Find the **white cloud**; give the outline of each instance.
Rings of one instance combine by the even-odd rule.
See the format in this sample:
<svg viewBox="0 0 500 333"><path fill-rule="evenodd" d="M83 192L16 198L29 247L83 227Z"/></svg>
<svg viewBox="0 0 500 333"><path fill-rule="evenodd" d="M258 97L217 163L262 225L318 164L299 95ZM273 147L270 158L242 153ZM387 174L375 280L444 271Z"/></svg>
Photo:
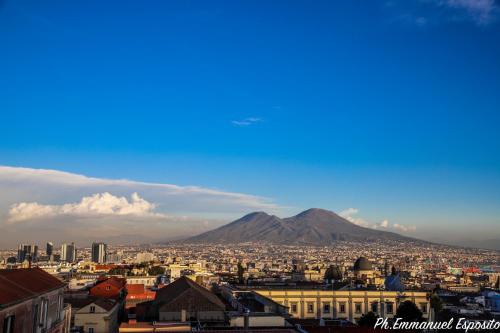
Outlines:
<svg viewBox="0 0 500 333"><path fill-rule="evenodd" d="M248 126L262 121L262 119L257 117L250 117L240 120L233 120L232 123L233 125L238 126Z"/></svg>
<svg viewBox="0 0 500 333"><path fill-rule="evenodd" d="M470 21L480 26L485 26L495 22L500 11L498 4L495 0L419 0L415 1L392 1L385 4L385 8L394 15L392 22L398 22L413 25L422 28L435 25L443 22Z"/></svg>
<svg viewBox="0 0 500 333"><path fill-rule="evenodd" d="M406 226L396 223L391 225L389 221L385 219L379 223L371 223L360 217L355 215L359 214L359 209L355 208L349 208L342 211L338 214L352 223L364 227L376 229L392 229L399 232L405 232L407 233L416 231L416 226Z"/></svg>
<svg viewBox="0 0 500 333"><path fill-rule="evenodd" d="M366 227L370 227L369 223L360 217L354 216L358 214L359 210L355 208L349 208L345 210L340 212L339 215L344 218L350 222L360 226Z"/></svg>
<svg viewBox="0 0 500 333"><path fill-rule="evenodd" d="M0 193L0 213L2 208L2 203L9 202L11 204L32 199L36 201L40 198L47 201L54 200L66 200L68 195L72 195L76 200L92 194L108 192L118 195L129 195L136 192L171 212L171 210L222 213L227 212L246 211L252 209L275 211L281 208L267 198L248 194L224 191L194 186L182 186L160 183L152 183L120 179L95 178L77 174L55 170L24 168L0 166L0 187L5 190Z"/></svg>
<svg viewBox="0 0 500 333"><path fill-rule="evenodd" d="M354 208L347 208L339 213L339 215L345 218L358 213L359 211L358 209Z"/></svg>
<svg viewBox="0 0 500 333"><path fill-rule="evenodd" d="M394 229L395 229L402 232L412 232L416 231L416 227L414 226L406 226L396 223L394 224L393 225Z"/></svg>
<svg viewBox="0 0 500 333"><path fill-rule="evenodd" d="M477 23L482 25L490 23L497 9L497 7L494 0L440 0L440 4L447 6L454 9L465 10L472 19Z"/></svg>
<svg viewBox="0 0 500 333"><path fill-rule="evenodd" d="M253 195L194 186L183 186L161 183L152 183L121 179L94 178L72 173L53 170L0 166L0 244L13 246L17 241L70 240L107 239L123 239L122 235L129 235L125 238L137 241L148 239L164 240L176 237L191 235L207 230L207 225L213 228L253 211L266 211L277 215L283 208L267 198Z"/></svg>
<svg viewBox="0 0 500 333"><path fill-rule="evenodd" d="M494 0L420 0L421 3L426 4L431 4L445 10L442 14L443 17L449 20L471 20L480 25L487 25L494 21L495 18L498 13L498 7ZM427 13L430 15L435 11Z"/></svg>
<svg viewBox="0 0 500 333"><path fill-rule="evenodd" d="M166 217L165 215L154 212L155 205L141 198L136 192L132 193L130 203L126 197L118 197L106 192L84 197L77 203L70 203L59 205L45 205L34 202L23 202L12 205L8 213L7 222L11 223L29 220L60 216L65 215L79 217L123 216L124 215L140 217Z"/></svg>

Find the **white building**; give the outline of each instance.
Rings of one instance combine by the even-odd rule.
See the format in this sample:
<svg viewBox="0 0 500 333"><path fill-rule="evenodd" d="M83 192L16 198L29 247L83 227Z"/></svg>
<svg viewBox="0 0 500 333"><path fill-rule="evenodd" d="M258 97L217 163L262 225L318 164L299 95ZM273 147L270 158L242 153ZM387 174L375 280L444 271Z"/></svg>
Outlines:
<svg viewBox="0 0 500 333"><path fill-rule="evenodd" d="M76 248L74 244L74 243L69 244L65 243L61 245L61 261L65 262L72 263L76 261Z"/></svg>
<svg viewBox="0 0 500 333"><path fill-rule="evenodd" d="M145 252L141 252L136 255L136 262L138 263L142 263L154 261L154 255L153 253Z"/></svg>
<svg viewBox="0 0 500 333"><path fill-rule="evenodd" d="M157 277L155 276L127 276L126 278L127 284L142 284L146 287L150 287L155 285L156 283Z"/></svg>

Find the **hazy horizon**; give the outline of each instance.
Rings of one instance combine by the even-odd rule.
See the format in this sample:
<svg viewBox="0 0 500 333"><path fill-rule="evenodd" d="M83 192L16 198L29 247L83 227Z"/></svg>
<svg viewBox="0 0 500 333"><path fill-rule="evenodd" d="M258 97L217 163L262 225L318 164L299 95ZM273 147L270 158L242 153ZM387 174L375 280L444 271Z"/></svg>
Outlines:
<svg viewBox="0 0 500 333"><path fill-rule="evenodd" d="M446 244L499 249L493 245L497 239L491 237L497 232L493 228L485 237L466 229L470 236L464 237L463 233L456 230L443 233L447 238L438 236L439 226L430 227L426 233L415 226L392 223L387 219L377 222L370 221L360 216L359 210L354 208L338 209L330 207L284 207L270 199L249 194L236 193L193 186L181 186L169 184L151 183L122 179L103 179L53 170L8 167L0 165L0 185L4 191L0 198L0 220L3 229L0 238L1 243L13 248L17 243L55 241L61 243L73 241L82 244L94 241L105 241L116 244L127 243L151 243L192 236L213 229L237 219L251 212L261 211L281 217L293 216L309 208L320 208L333 211L353 223L364 227L393 232L420 239ZM36 199L44 198L45 202ZM481 232L489 232L484 228Z"/></svg>

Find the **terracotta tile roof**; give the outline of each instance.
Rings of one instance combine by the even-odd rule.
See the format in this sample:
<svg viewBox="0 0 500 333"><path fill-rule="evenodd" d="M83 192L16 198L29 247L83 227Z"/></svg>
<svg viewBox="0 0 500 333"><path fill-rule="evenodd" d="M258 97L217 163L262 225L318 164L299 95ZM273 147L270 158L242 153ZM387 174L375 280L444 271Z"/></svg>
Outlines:
<svg viewBox="0 0 500 333"><path fill-rule="evenodd" d="M98 279L98 280L96 285L100 285L98 284L105 282L115 286L119 288L121 288L125 287L126 283L126 279L122 278L114 277L116 276L112 276L108 278Z"/></svg>
<svg viewBox="0 0 500 333"><path fill-rule="evenodd" d="M96 264L94 268L94 270L99 271L108 271L114 268L118 267L118 265L112 264Z"/></svg>
<svg viewBox="0 0 500 333"><path fill-rule="evenodd" d="M130 294L141 294L145 292L145 288L144 284L127 284L126 288L129 295Z"/></svg>
<svg viewBox="0 0 500 333"><path fill-rule="evenodd" d="M145 288L144 284L128 284L126 285L127 293L126 300L129 301L148 300L155 299L156 293L156 291L153 291Z"/></svg>
<svg viewBox="0 0 500 333"><path fill-rule="evenodd" d="M0 307L5 307L9 304L13 304L45 293L59 288L63 288L67 285L60 280L39 268L24 268L22 269L14 269L0 270Z"/></svg>

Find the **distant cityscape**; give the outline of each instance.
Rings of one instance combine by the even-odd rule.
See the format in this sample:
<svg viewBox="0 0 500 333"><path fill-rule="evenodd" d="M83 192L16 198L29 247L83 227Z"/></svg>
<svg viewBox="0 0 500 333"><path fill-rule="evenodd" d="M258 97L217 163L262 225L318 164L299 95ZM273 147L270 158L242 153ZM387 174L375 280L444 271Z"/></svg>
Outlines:
<svg viewBox="0 0 500 333"><path fill-rule="evenodd" d="M101 242L94 242L85 247L77 247L72 241L56 246L51 241L42 246L35 244L19 244L18 249L0 251L0 291L9 289L9 284L22 285L21 294L0 296L0 322L19 324L20 318L32 317L48 332L147 332L189 330L242 329L294 330L299 327L313 331L322 327L358 327L372 324L370 317L396 318L407 300L411 302L418 317L425 321L451 317L465 317L471 320L497 318L500 314L500 255L497 251L452 247L442 245L400 242L388 240L375 243L350 241L340 242L334 246L304 246L255 243L219 244L180 244L112 246ZM27 305L47 307L43 314L21 312ZM46 306L43 302L44 298L50 300Z"/></svg>

